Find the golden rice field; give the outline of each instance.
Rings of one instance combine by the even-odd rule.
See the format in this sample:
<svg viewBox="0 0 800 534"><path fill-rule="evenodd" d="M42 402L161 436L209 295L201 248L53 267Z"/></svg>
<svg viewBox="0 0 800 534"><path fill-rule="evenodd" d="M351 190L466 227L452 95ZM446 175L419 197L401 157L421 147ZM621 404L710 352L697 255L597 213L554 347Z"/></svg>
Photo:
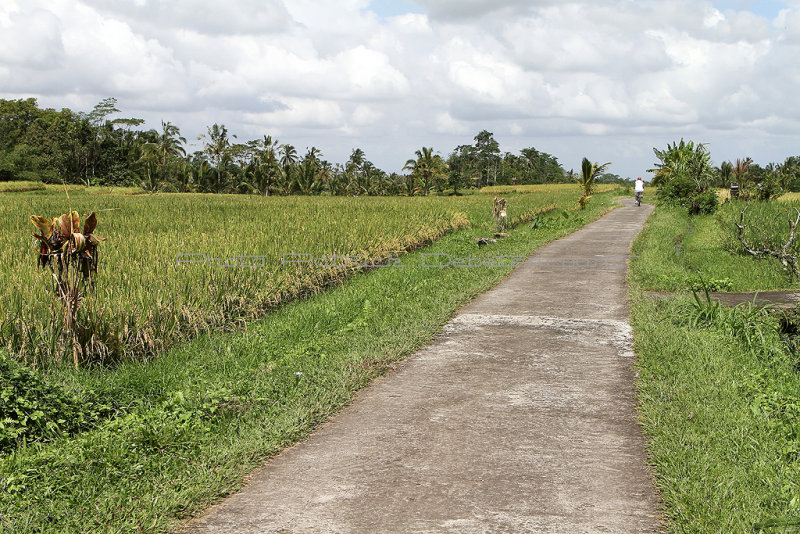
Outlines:
<svg viewBox="0 0 800 534"><path fill-rule="evenodd" d="M480 193L493 194L528 193L534 192L541 193L545 192L552 193L564 193L576 190L576 184L564 183L559 184L544 184L522 185L507 185L487 186L480 189ZM621 188L618 184L596 184L593 192L600 193L606 192Z"/></svg>
<svg viewBox="0 0 800 534"><path fill-rule="evenodd" d="M777 199L781 202L795 202L800 200L800 193L790 192L785 192ZM727 188L717 189L717 196L720 202L723 203L730 200L730 190Z"/></svg>
<svg viewBox="0 0 800 534"><path fill-rule="evenodd" d="M215 329L232 328L259 317L281 302L306 294L360 269L360 265L424 245L450 231L467 225L490 233L492 193L456 197L266 197L235 195L184 194L138 195L102 188L70 188L68 204L82 215L96 210L99 220L96 234L108 239L100 244L98 285L94 296L81 303L78 322L84 326L79 338L81 362L107 362L127 358L149 358L172 344ZM36 252L29 215L57 216L69 209L64 190L49 185L46 190L0 194L0 346L36 366L73 357L64 340L62 308L51 299L50 271L36 269ZM571 209L577 206L577 185L526 188L527 194L508 195L510 225L517 224L557 205ZM348 262L344 256L358 256L358 262Z"/></svg>

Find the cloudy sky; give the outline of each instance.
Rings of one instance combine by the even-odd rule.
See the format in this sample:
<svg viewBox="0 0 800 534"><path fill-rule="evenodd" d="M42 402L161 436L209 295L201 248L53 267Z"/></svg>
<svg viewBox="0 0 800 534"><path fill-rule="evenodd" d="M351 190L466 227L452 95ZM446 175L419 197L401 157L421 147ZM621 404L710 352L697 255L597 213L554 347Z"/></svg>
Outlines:
<svg viewBox="0 0 800 534"><path fill-rule="evenodd" d="M709 143L714 162L749 155L762 164L800 154L800 0L663 0L191 0L0 0L0 98L38 98L41 106L88 111L103 97L115 96L124 116L144 118L150 127L158 127L162 119L178 124L186 137L194 141L212 122L222 123L242 141L270 134L299 148L318 146L329 161L344 162L353 147L361 147L375 164L388 171L398 171L420 146L432 146L445 156L457 145L471 142L479 130L491 130L505 152L531 146L556 155L566 168L578 168L581 157L613 164L610 170L624 176L642 175L653 163L652 149L682 137Z"/></svg>

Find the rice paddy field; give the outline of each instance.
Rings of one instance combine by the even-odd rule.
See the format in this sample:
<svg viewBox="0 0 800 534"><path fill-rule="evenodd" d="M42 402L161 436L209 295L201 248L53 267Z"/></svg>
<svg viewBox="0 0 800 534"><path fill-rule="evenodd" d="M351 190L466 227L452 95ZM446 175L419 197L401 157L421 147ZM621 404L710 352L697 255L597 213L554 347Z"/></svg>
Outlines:
<svg viewBox="0 0 800 534"><path fill-rule="evenodd" d="M29 191L46 190L46 185L40 182L26 181L15 181L11 182L0 182L0 192L22 192Z"/></svg>
<svg viewBox="0 0 800 534"><path fill-rule="evenodd" d="M480 193L491 194L501 194L506 195L512 193L549 193L553 194L574 192L577 185L566 183L564 184L541 184L519 185L501 185L484 187L480 189ZM594 193L602 193L611 191L621 188L616 184L598 184L594 186Z"/></svg>
<svg viewBox="0 0 800 534"><path fill-rule="evenodd" d="M63 309L51 296L50 270L38 269L30 215L54 217L73 209L83 215L95 210L99 220L96 234L108 239L99 246L99 270L96 291L81 303L77 320L81 326L79 359L82 364L107 363L130 359L146 360L170 346L208 331L232 329L263 315L281 303L312 293L350 274L432 242L451 231L468 226L490 233L495 229L491 216L492 196L501 191L490 187L485 193L455 197L271 197L195 194L132 195L128 189L47 187L43 190L0 192L0 345L16 358L39 368L73 358L74 351L64 343ZM524 193L504 192L509 204L509 225L515 226L557 206L574 210L579 192L574 184L525 187Z"/></svg>

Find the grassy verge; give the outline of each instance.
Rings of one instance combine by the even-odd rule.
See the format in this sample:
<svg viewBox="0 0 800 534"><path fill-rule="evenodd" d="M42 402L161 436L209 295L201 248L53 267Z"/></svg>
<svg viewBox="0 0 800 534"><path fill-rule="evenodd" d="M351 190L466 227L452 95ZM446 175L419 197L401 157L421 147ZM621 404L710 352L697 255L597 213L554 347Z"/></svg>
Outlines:
<svg viewBox="0 0 800 534"><path fill-rule="evenodd" d="M736 251L736 245L732 236L733 220L737 207L728 204L715 215L688 216L686 208L659 206L653 214L632 248L631 281L642 289L661 291L684 291L700 286L701 277L713 290L732 291L741 291L798 288L800 284L787 276L775 260L759 259ZM781 214L780 221L786 220Z"/></svg>
<svg viewBox="0 0 800 534"><path fill-rule="evenodd" d="M697 324L692 320L702 313L685 298L657 301L642 296L634 298L632 313L639 372L639 395L643 425L651 443L649 449L669 523L669 531L676 533L711 533L752 532L755 524L770 520L800 520L800 377L797 354L777 332L776 318L743 309L719 309ZM765 528L763 532L785 532L780 529Z"/></svg>
<svg viewBox="0 0 800 534"><path fill-rule="evenodd" d="M649 448L671 533L800 532L800 359L798 355L797 320L749 306L726 308L705 300L679 294L670 299L656 300L644 295L642 290L685 290L698 285L701 277L716 290L749 290L799 287L774 263L738 253L731 245L731 229L725 227L743 205L729 202L714 216L688 216L685 209L659 206L634 244L629 276L637 366L641 420L649 441ZM760 229L775 235L781 231L786 219L775 214L786 207L774 203L753 204L753 219Z"/></svg>
<svg viewBox="0 0 800 534"><path fill-rule="evenodd" d="M74 437L25 446L0 459L0 529L11 532L158 532L170 529L183 519L240 486L242 476L276 452L307 435L314 427L350 401L357 390L429 340L466 301L495 285L511 268L423 268L421 253L442 253L457 257L521 256L594 220L610 208L613 193L595 195L588 210L563 215L557 212L539 218L535 229L523 225L495 244L479 249L471 239L486 232L481 229L463 229L447 235L432 245L402 258L403 267L379 268L350 279L306 301L293 301L241 332L202 336L149 362L127 361L113 369L52 370L50 377L70 392L92 390L99 398L113 399L119 415Z"/></svg>

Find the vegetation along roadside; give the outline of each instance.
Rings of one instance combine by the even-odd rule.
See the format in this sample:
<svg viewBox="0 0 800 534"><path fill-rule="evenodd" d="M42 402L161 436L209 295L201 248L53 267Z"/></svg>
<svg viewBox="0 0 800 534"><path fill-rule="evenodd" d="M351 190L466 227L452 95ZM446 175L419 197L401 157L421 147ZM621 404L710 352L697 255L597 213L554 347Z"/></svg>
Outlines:
<svg viewBox="0 0 800 534"><path fill-rule="evenodd" d="M750 303L733 307L721 306L706 291L749 291L798 288L800 284L790 262L784 262L772 252L796 255L800 249L790 236L799 205L791 199L779 201L779 178L793 184L790 168L772 177L748 177L747 158L712 169L704 147L682 142L655 153L661 161L655 171L660 183L657 207L633 246L629 275L632 323L634 330L641 421L649 440L649 451L670 533L788 532L800 530L800 354L798 309L778 310ZM716 194L712 187L715 176L726 176L727 184L737 183L739 199ZM662 291L657 299L646 292Z"/></svg>
<svg viewBox="0 0 800 534"><path fill-rule="evenodd" d="M0 528L13 532L164 531L239 486L243 475L275 452L308 434L315 426L352 399L353 393L430 339L463 303L497 283L511 270L508 266L497 268L422 267L422 253L446 254L453 257L525 256L544 243L575 230L611 209L614 192L595 194L586 210L576 210L574 188L567 209L552 210L510 231L509 236L481 248L472 239L487 235L487 227L476 225L451 232L427 247L402 257L403 268L380 268L351 278L307 300L290 302L242 331L202 335L150 361L126 360L113 367L52 368L42 374L68 397L77 394L91 396L94 411L85 418L101 417L92 429L21 445L0 459ZM113 398L113 407L103 403Z"/></svg>

